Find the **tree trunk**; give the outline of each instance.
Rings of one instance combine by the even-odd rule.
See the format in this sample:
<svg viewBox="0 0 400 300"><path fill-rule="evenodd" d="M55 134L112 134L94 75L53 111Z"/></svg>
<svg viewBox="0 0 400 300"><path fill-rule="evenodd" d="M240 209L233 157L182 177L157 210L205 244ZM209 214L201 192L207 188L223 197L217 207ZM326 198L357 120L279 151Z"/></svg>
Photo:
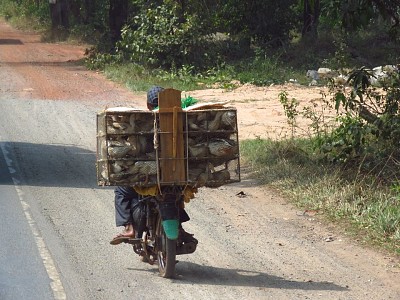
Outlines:
<svg viewBox="0 0 400 300"><path fill-rule="evenodd" d="M122 27L126 24L128 16L128 0L110 0L109 15L109 19L110 37L112 45L114 45L121 37L121 31Z"/></svg>
<svg viewBox="0 0 400 300"><path fill-rule="evenodd" d="M304 0L303 5L303 20L302 37L305 37L306 35L311 36L315 39L318 35L317 29L319 21L320 11L320 0L316 0L312 1L308 0Z"/></svg>
<svg viewBox="0 0 400 300"><path fill-rule="evenodd" d="M69 28L69 17L68 4L67 0L49 0L50 14L52 22L52 27L55 28L60 27Z"/></svg>
<svg viewBox="0 0 400 300"><path fill-rule="evenodd" d="M186 22L185 15L186 5L186 1L184 0L178 0L177 2L179 7L178 12L178 20L180 23L184 23Z"/></svg>
<svg viewBox="0 0 400 300"><path fill-rule="evenodd" d="M93 0L84 0L85 10L85 24L91 24L94 18L95 14L95 4ZM109 1L112 2L113 2L113 0ZM111 6L111 3L110 4Z"/></svg>

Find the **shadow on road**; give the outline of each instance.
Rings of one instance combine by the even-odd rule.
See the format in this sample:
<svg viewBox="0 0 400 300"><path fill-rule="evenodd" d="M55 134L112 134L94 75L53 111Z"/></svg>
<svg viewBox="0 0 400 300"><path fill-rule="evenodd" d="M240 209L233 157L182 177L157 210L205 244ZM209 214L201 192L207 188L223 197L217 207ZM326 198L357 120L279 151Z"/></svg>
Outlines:
<svg viewBox="0 0 400 300"><path fill-rule="evenodd" d="M193 284L212 285L235 286L252 287L263 288L308 290L349 291L348 287L343 287L331 282L306 281L298 281L255 271L247 270L223 268L208 266L204 266L189 262L180 262L177 266L177 273L178 275L174 282L182 284ZM129 268L129 270L140 271L140 270ZM144 269L142 271L149 271Z"/></svg>
<svg viewBox="0 0 400 300"><path fill-rule="evenodd" d="M39 144L20 142L2 142L0 145L0 171L2 175L0 178L0 185L9 184L11 176L18 180L20 185L56 187L93 188L97 188L96 169L96 159L95 152L83 148L76 145L60 144Z"/></svg>
<svg viewBox="0 0 400 300"><path fill-rule="evenodd" d="M18 39L0 39L0 45L23 45L22 41Z"/></svg>
<svg viewBox="0 0 400 300"><path fill-rule="evenodd" d="M84 63L83 59L78 59L78 60L56 61L25 61L21 62L3 61L1 62L8 66L13 68L20 67L28 66L37 67L48 67L61 68L65 69L67 68L73 71L85 70L84 67ZM1 39L0 41L0 46L1 44Z"/></svg>
<svg viewBox="0 0 400 300"><path fill-rule="evenodd" d="M191 284L196 283L214 285L243 286L259 287L285 289L314 290L331 290L344 291L349 289L329 282L297 281L255 271L238 269L220 268L209 266L203 266L189 262L180 262L178 270L179 278L181 278L180 282Z"/></svg>

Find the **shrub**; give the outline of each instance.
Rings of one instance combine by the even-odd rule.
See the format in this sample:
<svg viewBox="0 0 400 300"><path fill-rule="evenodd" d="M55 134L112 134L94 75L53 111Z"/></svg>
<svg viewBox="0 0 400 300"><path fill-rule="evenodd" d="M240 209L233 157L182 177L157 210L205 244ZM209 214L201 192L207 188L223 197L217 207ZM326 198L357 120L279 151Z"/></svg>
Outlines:
<svg viewBox="0 0 400 300"><path fill-rule="evenodd" d="M204 39L201 30L201 21L193 15L186 15L184 21L180 20L177 15L175 6L167 3L156 7L143 10L133 19L133 23L125 27L122 31L122 39L117 45L117 53L122 54L124 58L130 61L143 64L154 67L161 67L168 68L175 67L179 68L183 65L193 65L197 61L196 56L207 56L203 45Z"/></svg>

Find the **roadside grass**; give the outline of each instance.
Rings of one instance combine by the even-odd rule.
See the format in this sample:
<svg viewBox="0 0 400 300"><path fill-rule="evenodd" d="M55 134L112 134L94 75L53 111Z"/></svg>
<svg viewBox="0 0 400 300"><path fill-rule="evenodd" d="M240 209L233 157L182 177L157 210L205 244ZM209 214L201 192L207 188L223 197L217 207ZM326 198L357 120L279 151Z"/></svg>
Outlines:
<svg viewBox="0 0 400 300"><path fill-rule="evenodd" d="M105 66L103 71L107 78L125 85L129 89L132 91L145 91L154 85L159 85L165 87L169 87L184 91L200 89L204 88L206 84L202 78L190 75L181 75L172 71L168 73L160 70L150 70L136 64L128 63L130 64L109 64Z"/></svg>
<svg viewBox="0 0 400 300"><path fill-rule="evenodd" d="M30 6L22 7L17 3L19 1L2 0L4 1L0 1L0 17L4 18L4 20L12 25L12 26L21 30L30 31L42 31L49 26L48 22L47 17L44 16L48 14L48 5L44 1L43 5L35 6L35 3L33 1Z"/></svg>
<svg viewBox="0 0 400 300"><path fill-rule="evenodd" d="M42 32L45 30L46 26L39 22L37 18L31 17L9 16L5 15L1 15L1 17L15 28L20 29L18 30L29 31Z"/></svg>
<svg viewBox="0 0 400 300"><path fill-rule="evenodd" d="M196 72L192 66L183 66L179 69L173 68L169 70L155 69L150 69L138 64L117 62L112 57L102 56L101 55L96 58L91 58L87 59L86 64L89 68L101 70L110 79L123 84L132 91L145 91L152 85L158 85L173 88L184 91L218 87L227 90L231 90L236 88L238 84L250 84L263 86L273 84L281 84L287 82L290 78L294 78L299 83L307 81L305 72L294 70L288 67L283 66L277 59L266 58L261 60L257 58L252 61L245 60L229 65L217 66L201 72Z"/></svg>
<svg viewBox="0 0 400 300"><path fill-rule="evenodd" d="M252 172L250 176L257 179L261 184L266 184L278 190L294 204L305 210L315 210L326 216L328 220L344 224L347 232L354 235L356 239L400 255L400 192L397 183L386 184L377 182L374 176L346 170L333 164L325 163L312 150L312 139L286 139L282 140L262 139L241 141L241 155L245 164L249 165Z"/></svg>

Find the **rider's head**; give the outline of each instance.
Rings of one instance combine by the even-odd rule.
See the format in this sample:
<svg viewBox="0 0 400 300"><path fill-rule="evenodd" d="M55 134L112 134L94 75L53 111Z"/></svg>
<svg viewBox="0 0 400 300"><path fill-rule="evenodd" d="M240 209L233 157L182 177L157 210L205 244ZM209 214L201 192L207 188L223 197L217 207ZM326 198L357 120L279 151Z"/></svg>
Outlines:
<svg viewBox="0 0 400 300"><path fill-rule="evenodd" d="M158 93L164 90L165 89L159 86L154 86L150 88L147 93L147 106L150 111L158 106Z"/></svg>

